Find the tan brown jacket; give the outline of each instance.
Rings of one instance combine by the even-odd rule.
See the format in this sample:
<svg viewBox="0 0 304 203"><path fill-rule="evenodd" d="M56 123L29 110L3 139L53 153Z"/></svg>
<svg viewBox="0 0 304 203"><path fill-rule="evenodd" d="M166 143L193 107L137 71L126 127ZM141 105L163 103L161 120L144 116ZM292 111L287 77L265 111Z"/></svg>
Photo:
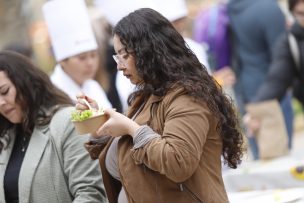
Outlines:
<svg viewBox="0 0 304 203"><path fill-rule="evenodd" d="M172 91L163 97L151 96L140 113L135 120L138 124L142 125L147 124L156 132L162 136L151 141L142 148L135 150L132 149L133 145L132 137L128 135L123 136L119 141L118 146L118 154L119 168L123 186L127 194L130 203L190 203L194 202L215 203L224 203L228 201L221 174L221 157L222 143L221 139L216 131L216 120L213 115L204 104L196 102L189 96L180 90ZM111 177L106 170L105 165L105 157L110 141L105 146L90 145L88 142L87 148L93 158L99 157L105 187L110 203L116 202L121 185Z"/></svg>

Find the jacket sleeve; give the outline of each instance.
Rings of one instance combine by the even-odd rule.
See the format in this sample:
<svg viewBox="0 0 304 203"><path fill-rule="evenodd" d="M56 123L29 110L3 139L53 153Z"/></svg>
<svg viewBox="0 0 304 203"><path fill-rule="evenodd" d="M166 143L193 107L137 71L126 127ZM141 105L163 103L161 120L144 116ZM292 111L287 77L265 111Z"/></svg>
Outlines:
<svg viewBox="0 0 304 203"><path fill-rule="evenodd" d="M61 130L61 135L57 134L55 139L59 139L61 138L59 146L61 152L63 165L64 174L65 174L70 193L73 198L73 203L94 203L107 202L106 197L105 191L102 180L102 176L100 170L98 160L92 160L83 145L88 140L89 136L87 135L79 135L77 134L73 125L69 118L69 116L64 113L59 113L61 117L61 123L60 125L65 125L65 130ZM66 117L69 119L63 119L62 117ZM60 132L57 128L57 133Z"/></svg>
<svg viewBox="0 0 304 203"><path fill-rule="evenodd" d="M277 2L273 1L266 1L261 9L261 14L258 18L260 22L260 25L264 27L260 28L263 30L264 34L264 38L265 42L268 46L264 47L269 49L270 53L273 53L275 44L280 36L280 35L284 33L286 29L286 24L285 17Z"/></svg>
<svg viewBox="0 0 304 203"><path fill-rule="evenodd" d="M112 136L105 136L101 139L91 139L84 144L84 145L86 149L89 153L90 156L93 160L98 159L101 152L105 147L108 143L111 137Z"/></svg>
<svg viewBox="0 0 304 203"><path fill-rule="evenodd" d="M143 163L151 169L164 175L171 180L175 182L183 182L193 175L193 174L198 167L206 140L209 129L209 111L201 104L196 103L188 96L183 95L177 98L167 107L163 132L161 136L152 140L143 147L138 149L133 149L133 156L135 163L139 164Z"/></svg>
<svg viewBox="0 0 304 203"><path fill-rule="evenodd" d="M295 73L295 64L292 58L291 53L289 47L287 35L284 33L278 40L276 44L271 65L270 64L270 69L268 73L264 83L262 84L252 102L257 102L272 99L276 99L281 100L285 94L288 88L291 87Z"/></svg>

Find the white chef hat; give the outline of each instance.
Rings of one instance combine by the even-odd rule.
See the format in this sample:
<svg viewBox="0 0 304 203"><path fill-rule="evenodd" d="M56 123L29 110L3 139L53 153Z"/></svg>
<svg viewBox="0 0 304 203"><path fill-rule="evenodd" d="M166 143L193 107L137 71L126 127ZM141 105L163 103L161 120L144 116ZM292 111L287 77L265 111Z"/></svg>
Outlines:
<svg viewBox="0 0 304 203"><path fill-rule="evenodd" d="M132 12L138 9L143 8L154 8L154 0L95 0L94 3L102 12L112 26L115 26L118 22L120 20L127 15Z"/></svg>
<svg viewBox="0 0 304 203"><path fill-rule="evenodd" d="M179 19L188 15L188 11L185 0L153 0L156 6L155 9L156 10L169 20L171 22Z"/></svg>
<svg viewBox="0 0 304 203"><path fill-rule="evenodd" d="M90 22L86 5L84 0L53 0L46 2L43 6L43 12L48 29L52 44L56 60L58 62L69 57L88 51L97 49L97 45L96 41Z"/></svg>

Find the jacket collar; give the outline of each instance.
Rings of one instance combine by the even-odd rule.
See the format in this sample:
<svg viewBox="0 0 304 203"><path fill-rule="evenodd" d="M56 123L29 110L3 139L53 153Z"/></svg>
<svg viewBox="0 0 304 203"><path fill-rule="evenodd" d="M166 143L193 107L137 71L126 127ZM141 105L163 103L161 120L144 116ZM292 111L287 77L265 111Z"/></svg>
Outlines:
<svg viewBox="0 0 304 203"><path fill-rule="evenodd" d="M299 39L301 40L304 39L304 28L301 26L300 26L298 22L296 22L292 25L291 30L291 32Z"/></svg>
<svg viewBox="0 0 304 203"><path fill-rule="evenodd" d="M75 100L75 96L80 92L82 91L82 87L77 84L67 73L65 73L61 66L58 63L55 67L53 74L51 75L51 79L53 83L67 94L68 94L71 99Z"/></svg>
<svg viewBox="0 0 304 203"><path fill-rule="evenodd" d="M7 164L8 164L9 158L13 148L15 140L15 135L14 137L15 131L16 130L10 130L8 135L11 139L9 144L5 150L2 150L0 158L0 194L4 194L2 195L0 195L0 202L5 202L4 187L3 182L4 184L4 177Z"/></svg>
<svg viewBox="0 0 304 203"><path fill-rule="evenodd" d="M19 197L22 203L23 202L29 203L31 185L37 167L45 149L49 138L46 134L49 129L47 125L44 127L35 128L31 136L30 142L25 155L20 171L19 180ZM9 135L12 138L6 150L2 150L0 158L0 194L4 194L4 190L3 181L6 168L14 145L15 137L15 130L10 130ZM5 198L4 195L0 195L0 202L5 202Z"/></svg>
<svg viewBox="0 0 304 203"><path fill-rule="evenodd" d="M183 94L185 94L185 90L184 87L180 86L177 84L173 84L171 88L168 91L165 96L163 96L151 95L150 99L149 99L152 104L158 102L162 101L166 95L167 98L169 94L169 97L176 95Z"/></svg>
<svg viewBox="0 0 304 203"><path fill-rule="evenodd" d="M159 101L163 100L163 96L151 95L150 99L151 103L161 102Z"/></svg>
<svg viewBox="0 0 304 203"><path fill-rule="evenodd" d="M41 158L48 142L49 138L46 134L49 130L48 125L47 127L43 127L35 128L31 136L31 139L26 153L23 162L27 164L22 164L19 177L19 197L22 197L23 202L29 202L31 185L32 183L35 172Z"/></svg>

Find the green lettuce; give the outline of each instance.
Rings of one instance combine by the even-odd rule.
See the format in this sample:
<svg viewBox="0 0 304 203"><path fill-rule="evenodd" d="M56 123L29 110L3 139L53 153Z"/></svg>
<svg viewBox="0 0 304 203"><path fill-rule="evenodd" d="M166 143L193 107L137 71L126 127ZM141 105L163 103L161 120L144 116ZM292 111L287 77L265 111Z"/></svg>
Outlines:
<svg viewBox="0 0 304 203"><path fill-rule="evenodd" d="M72 112L71 117L72 121L82 121L87 119L93 116L93 111L91 110L86 110L82 111L76 110Z"/></svg>
<svg viewBox="0 0 304 203"><path fill-rule="evenodd" d="M94 109L92 110L82 110L84 111L76 110L72 111L71 116L71 120L74 121L83 121L94 116L102 115L104 114L104 110L103 109L99 109L99 110Z"/></svg>

